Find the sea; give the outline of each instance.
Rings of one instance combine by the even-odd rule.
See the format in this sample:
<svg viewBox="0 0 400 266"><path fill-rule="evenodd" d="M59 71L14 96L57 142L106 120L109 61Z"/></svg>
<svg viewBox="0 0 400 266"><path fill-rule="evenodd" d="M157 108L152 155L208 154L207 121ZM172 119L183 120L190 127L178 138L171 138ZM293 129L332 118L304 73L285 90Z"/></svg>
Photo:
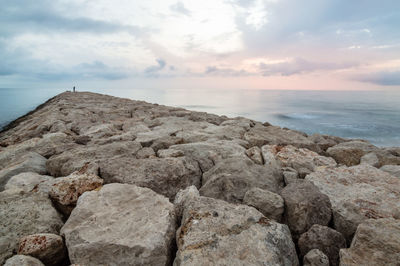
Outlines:
<svg viewBox="0 0 400 266"><path fill-rule="evenodd" d="M190 110L206 112L233 117L241 116L264 122L305 132L309 134L318 133L350 138L365 139L378 146L400 146L400 91L387 90L365 91L274 90L226 89L84 89L89 91L165 105L185 108ZM64 88L44 89L14 88L0 88L0 127L23 115L48 99L66 90Z"/></svg>

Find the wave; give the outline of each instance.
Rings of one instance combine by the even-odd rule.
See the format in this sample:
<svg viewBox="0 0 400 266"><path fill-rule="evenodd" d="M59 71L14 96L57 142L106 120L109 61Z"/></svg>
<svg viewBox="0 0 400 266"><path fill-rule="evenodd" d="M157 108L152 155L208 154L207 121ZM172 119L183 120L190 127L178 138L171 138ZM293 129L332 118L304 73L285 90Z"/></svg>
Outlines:
<svg viewBox="0 0 400 266"><path fill-rule="evenodd" d="M304 120L317 119L322 117L322 115L306 113L279 113L274 115L279 119L292 120Z"/></svg>

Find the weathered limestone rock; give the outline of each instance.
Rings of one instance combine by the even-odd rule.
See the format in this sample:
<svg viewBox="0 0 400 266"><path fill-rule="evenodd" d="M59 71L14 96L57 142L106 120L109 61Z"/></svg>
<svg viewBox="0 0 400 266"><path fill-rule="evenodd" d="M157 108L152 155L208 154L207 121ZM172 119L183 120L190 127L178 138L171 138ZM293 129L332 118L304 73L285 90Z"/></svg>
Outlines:
<svg viewBox="0 0 400 266"><path fill-rule="evenodd" d="M173 199L178 191L192 185L200 187L201 172L197 163L197 162L185 157L179 157L177 158L151 158L147 159L131 160L128 158L119 158L111 159L100 165L100 171L105 183L127 183L150 188L158 193Z"/></svg>
<svg viewBox="0 0 400 266"><path fill-rule="evenodd" d="M22 255L15 255L7 260L4 265L5 266L44 266L44 264L39 260L33 257Z"/></svg>
<svg viewBox="0 0 400 266"><path fill-rule="evenodd" d="M332 205L333 220L334 228L343 234L349 243L358 225L367 219L372 218L400 217L400 183L400 179L369 165L359 165L354 167L325 168L319 169L315 172L307 176L306 180L313 182L318 187L320 191L328 196Z"/></svg>
<svg viewBox="0 0 400 266"><path fill-rule="evenodd" d="M317 144L320 149L325 152L327 149L338 144L347 141L344 139L339 137L324 135L318 134L314 134L310 136L307 137L316 144Z"/></svg>
<svg viewBox="0 0 400 266"><path fill-rule="evenodd" d="M375 153L373 152L371 152L366 154L360 158L360 164L366 164L370 165L374 167L379 167L380 164L379 159Z"/></svg>
<svg viewBox="0 0 400 266"><path fill-rule="evenodd" d="M185 206L189 201L194 200L200 197L200 195L198 189L194 186L190 186L180 191L176 194L174 201L174 203L175 209L178 220L182 219L182 214Z"/></svg>
<svg viewBox="0 0 400 266"><path fill-rule="evenodd" d="M152 147L144 147L137 152L136 157L137 158L139 159L154 158L156 157L156 154Z"/></svg>
<svg viewBox="0 0 400 266"><path fill-rule="evenodd" d="M268 167L255 164L253 161L246 157L237 158L233 157L219 162L207 172L203 174L202 181L203 185L200 190L200 194L204 196L221 199L234 203L239 203L242 201L245 194L249 189L256 187L278 193L283 186L283 179L281 174L276 174L276 169L272 169Z"/></svg>
<svg viewBox="0 0 400 266"><path fill-rule="evenodd" d="M4 190L5 185L11 177L19 174L25 172L35 172L41 174L46 174L46 158L37 153L33 152L29 152L29 153L23 156L16 161L0 171L0 191Z"/></svg>
<svg viewBox="0 0 400 266"><path fill-rule="evenodd" d="M288 185L281 191L281 195L284 200L285 204L284 220L288 225L294 236L296 237L310 229L313 224L327 225L331 218L331 204L328 197L320 192L318 188L310 182L304 181L302 182L295 182Z"/></svg>
<svg viewBox="0 0 400 266"><path fill-rule="evenodd" d="M160 158L176 157L180 157L184 156L184 153L182 151L178 150L167 149L157 150L157 156Z"/></svg>
<svg viewBox="0 0 400 266"><path fill-rule="evenodd" d="M79 199L77 205L61 231L65 238L71 263L83 265L167 265L171 259L172 245L174 238L176 222L174 206L168 199L148 189L126 184L109 184L104 186L98 191L85 192Z"/></svg>
<svg viewBox="0 0 400 266"><path fill-rule="evenodd" d="M303 261L303 265L306 266L329 266L329 260L327 256L321 251L318 249L312 249L304 256Z"/></svg>
<svg viewBox="0 0 400 266"><path fill-rule="evenodd" d="M52 234L36 234L30 235L21 238L19 245L18 254L22 255L26 255L34 257L38 259L42 262L47 265L57 265L64 259L66 254L64 245L62 237L58 235Z"/></svg>
<svg viewBox="0 0 400 266"><path fill-rule="evenodd" d="M244 204L254 207L258 210L265 216L268 218L273 219L279 222L281 221L284 210L284 201L281 196L275 193L265 190L258 188L253 188L248 190L245 195L243 201Z"/></svg>
<svg viewBox="0 0 400 266"><path fill-rule="evenodd" d="M299 173L294 169L289 167L285 167L284 169L283 167L283 174L285 185L287 185L291 183L296 182L299 178Z"/></svg>
<svg viewBox="0 0 400 266"><path fill-rule="evenodd" d="M21 190L11 189L0 192L0 264L3 264L6 258L7 258L17 251L19 239L24 236L39 233L58 233L63 224L60 216L54 208L47 196L39 193L26 193Z"/></svg>
<svg viewBox="0 0 400 266"><path fill-rule="evenodd" d="M234 205L220 200L204 197L199 197L192 200L187 200L185 203L181 225L176 234L178 251L173 265L291 265L298 265L298 261L294 245L291 238L289 230L286 225L280 224L266 218L254 208L243 205Z"/></svg>
<svg viewBox="0 0 400 266"><path fill-rule="evenodd" d="M350 141L348 142L344 142L339 144L332 147L327 150L328 155L334 158L337 163L344 164L348 166L359 165L361 157L371 152L378 150L378 148L370 143L361 141Z"/></svg>
<svg viewBox="0 0 400 266"><path fill-rule="evenodd" d="M51 186L49 191L49 195L55 204L55 205L60 212L68 217L75 206L78 199L84 192L93 190L98 188L102 186L103 180L97 176L92 174L87 174L83 172L75 172L68 176L64 177L56 178Z"/></svg>
<svg viewBox="0 0 400 266"><path fill-rule="evenodd" d="M400 165L385 165L381 167L380 170L384 171L392 175L400 178Z"/></svg>
<svg viewBox="0 0 400 266"><path fill-rule="evenodd" d="M340 250L340 265L344 266L357 265L398 265L400 261L400 220L391 219L390 217L385 219L370 219L363 222L358 227L352 242L350 248Z"/></svg>
<svg viewBox="0 0 400 266"><path fill-rule="evenodd" d="M245 153L246 153L246 155L256 163L262 165L264 163L263 160L260 147L255 146L254 147L247 149Z"/></svg>
<svg viewBox="0 0 400 266"><path fill-rule="evenodd" d="M21 189L25 191L26 192L35 191L42 192L47 194L53 181L55 180L54 178L50 176L42 175L32 172L25 172L11 177L5 186L5 189Z"/></svg>
<svg viewBox="0 0 400 266"><path fill-rule="evenodd" d="M301 235L298 241L298 245L300 250L300 255L305 256L309 251L314 249L318 249L324 253L329 259L330 265L334 266L339 265L339 250L346 247L346 241L342 234L326 226L315 224L306 232Z"/></svg>

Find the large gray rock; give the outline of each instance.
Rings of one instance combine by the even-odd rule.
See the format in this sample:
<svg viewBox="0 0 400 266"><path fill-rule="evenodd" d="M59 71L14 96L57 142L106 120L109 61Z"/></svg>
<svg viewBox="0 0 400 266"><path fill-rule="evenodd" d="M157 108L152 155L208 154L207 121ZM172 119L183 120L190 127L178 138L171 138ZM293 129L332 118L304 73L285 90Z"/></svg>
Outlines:
<svg viewBox="0 0 400 266"><path fill-rule="evenodd" d="M298 241L298 246L300 251L300 255L304 256L310 251L314 249L318 249L324 253L329 259L330 265L335 266L339 265L339 250L346 247L346 241L342 234L328 227L315 224L306 232L301 235Z"/></svg>
<svg viewBox="0 0 400 266"><path fill-rule="evenodd" d="M11 177L5 186L5 189L21 189L25 191L26 192L35 191L42 192L47 194L51 186L51 185L55 179L53 177L45 175L41 175L33 172L25 172Z"/></svg>
<svg viewBox="0 0 400 266"><path fill-rule="evenodd" d="M37 234L25 236L21 239L19 245L18 254L31 256L39 259L39 260L47 265L59 265L65 258L66 254L66 250L61 236L47 233L48 234Z"/></svg>
<svg viewBox="0 0 400 266"><path fill-rule="evenodd" d="M246 155L256 163L262 165L264 163L260 148L256 146L254 146L246 150Z"/></svg>
<svg viewBox="0 0 400 266"><path fill-rule="evenodd" d="M312 249L304 256L303 261L303 265L306 266L329 266L329 260L327 256L321 251L318 249Z"/></svg>
<svg viewBox="0 0 400 266"><path fill-rule="evenodd" d="M201 172L197 162L189 158L185 157L171 158L155 158L132 160L128 158L119 158L111 159L101 164L100 165L100 172L102 177L106 183L127 183L150 188L158 193L173 199L179 190L191 185L200 186L201 178Z"/></svg>
<svg viewBox="0 0 400 266"><path fill-rule="evenodd" d="M400 220L387 218L385 219L373 219L367 220L360 224L358 227L352 242L350 248L340 250L340 265L344 266L357 265L399 265L400 259Z"/></svg>
<svg viewBox="0 0 400 266"><path fill-rule="evenodd" d="M71 263L83 265L167 265L171 258L176 222L174 207L166 198L149 189L126 184L109 184L104 186L98 191L85 192L79 199L76 207L73 211L61 231L65 238Z"/></svg>
<svg viewBox="0 0 400 266"><path fill-rule="evenodd" d="M221 199L225 200L229 202L238 203L242 202L245 194L249 189L256 187L277 193L283 188L283 179L281 174L277 174L277 169L273 169L270 167L262 166L255 163L247 157L233 157L219 162L207 172L203 174L202 183L203 185L200 190L200 194L204 196Z"/></svg>
<svg viewBox="0 0 400 266"><path fill-rule="evenodd" d="M361 157L371 152L377 151L378 149L377 147L367 142L359 141L350 141L348 142L344 142L329 148L327 150L328 155L334 158L336 162L344 165L351 166L359 164Z"/></svg>
<svg viewBox="0 0 400 266"><path fill-rule="evenodd" d="M258 210L265 216L268 218L273 219L279 222L281 221L284 210L284 201L281 196L275 193L265 190L258 188L254 188L247 191L244 197L243 202L245 204L254 207Z"/></svg>
<svg viewBox="0 0 400 266"><path fill-rule="evenodd" d="M322 193L320 191L315 185L310 182L304 180L301 182L295 182L288 185L281 191L281 195L284 200L285 204L284 220L288 225L295 238L296 237L310 229L312 225L316 224L323 225L328 225L331 218L331 204L328 197Z"/></svg>
<svg viewBox="0 0 400 266"><path fill-rule="evenodd" d="M400 179L369 165L357 165L359 166L332 168L322 168L307 176L306 180L313 182L318 187L320 191L328 196L332 205L333 221L333 225L335 229L343 234L349 243L358 225L367 219L372 218L400 217L400 201L398 200L400 196Z"/></svg>
<svg viewBox="0 0 400 266"><path fill-rule="evenodd" d="M379 167L380 164L378 156L373 152L371 152L366 154L360 158L360 164L366 164L370 165L374 167Z"/></svg>
<svg viewBox="0 0 400 266"><path fill-rule="evenodd" d="M1 170L0 171L0 191L4 190L5 185L11 177L19 174L25 172L33 172L41 174L46 174L46 158L37 153L33 152L29 152L18 159Z"/></svg>
<svg viewBox="0 0 400 266"><path fill-rule="evenodd" d="M289 230L286 225L280 224L266 218L254 208L243 205L235 205L220 200L199 196L201 197L192 197L186 197L184 204L182 221L181 226L178 230L176 235L178 251L173 265L294 265L298 265L298 261L294 245L291 238Z"/></svg>
<svg viewBox="0 0 400 266"><path fill-rule="evenodd" d="M0 264L4 263L5 259L9 257L17 251L19 239L24 236L39 233L58 233L63 224L60 216L53 207L51 202L46 195L39 193L27 193L21 190L11 189L0 192Z"/></svg>
<svg viewBox="0 0 400 266"><path fill-rule="evenodd" d="M384 171L392 175L400 178L400 165L385 165L381 167L380 170Z"/></svg>
<svg viewBox="0 0 400 266"><path fill-rule="evenodd" d="M4 265L5 266L44 266L44 264L39 260L33 257L22 255L15 255L7 260Z"/></svg>

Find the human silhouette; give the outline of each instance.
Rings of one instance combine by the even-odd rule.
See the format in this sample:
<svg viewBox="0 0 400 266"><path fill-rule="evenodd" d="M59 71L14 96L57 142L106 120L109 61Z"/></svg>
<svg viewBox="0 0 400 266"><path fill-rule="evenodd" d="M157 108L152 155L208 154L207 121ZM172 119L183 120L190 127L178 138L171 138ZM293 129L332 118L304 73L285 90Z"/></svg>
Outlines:
<svg viewBox="0 0 400 266"><path fill-rule="evenodd" d="M75 85L73 88L73 92L75 92Z"/></svg>

